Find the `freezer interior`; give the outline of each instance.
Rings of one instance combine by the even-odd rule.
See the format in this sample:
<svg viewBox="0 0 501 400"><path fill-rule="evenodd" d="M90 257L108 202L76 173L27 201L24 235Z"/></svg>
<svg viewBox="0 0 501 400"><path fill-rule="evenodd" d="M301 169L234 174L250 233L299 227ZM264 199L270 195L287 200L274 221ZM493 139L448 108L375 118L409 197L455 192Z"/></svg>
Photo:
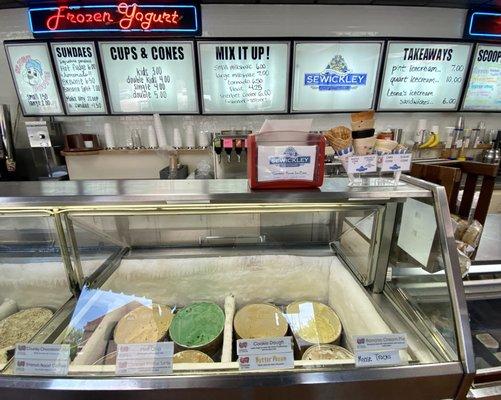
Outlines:
<svg viewBox="0 0 501 400"><path fill-rule="evenodd" d="M439 301L446 314L438 321L434 316L434 312L408 289L400 277L402 271L418 271L437 284L447 288L443 248L437 238L437 219L431 198L402 198L397 201L345 203L220 204L144 207L69 212L66 226L73 255L87 254L93 248L93 256L106 260L93 271L80 271L84 278L84 288L68 325L61 329L54 342L70 344L72 360L69 373L75 375L113 375L117 367L117 346L151 333L139 322L146 318L153 326L155 341L174 341L174 373L233 373L239 369L236 340L255 333L259 327L261 335L292 336L295 369L351 369L355 367L354 350L355 336L405 332L407 336L407 348L398 352L402 365L432 364L459 361L450 295ZM337 337L326 338L325 329L336 317L340 320L341 332ZM218 310L207 319L195 319L203 307ZM313 346L327 346L330 354L324 357L319 349ZM187 349L205 354L185 358ZM200 341L212 329L212 339L205 343ZM267 325L268 311L271 307L274 321Z"/></svg>

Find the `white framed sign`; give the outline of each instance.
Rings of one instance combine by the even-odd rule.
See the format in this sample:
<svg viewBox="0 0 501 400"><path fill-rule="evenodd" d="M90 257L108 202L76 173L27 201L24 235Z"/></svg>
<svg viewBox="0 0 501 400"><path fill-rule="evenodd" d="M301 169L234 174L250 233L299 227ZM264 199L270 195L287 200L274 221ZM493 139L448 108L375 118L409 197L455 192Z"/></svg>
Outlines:
<svg viewBox="0 0 501 400"><path fill-rule="evenodd" d="M294 42L294 63L292 99L292 112L319 112L352 111L372 109L374 105L375 93L379 72L383 42L375 42L325 41L319 42Z"/></svg>
<svg viewBox="0 0 501 400"><path fill-rule="evenodd" d="M378 111L419 110L456 110L458 106L472 47L470 43L422 42L411 42L389 41L387 47L385 67L380 91Z"/></svg>
<svg viewBox="0 0 501 400"><path fill-rule="evenodd" d="M93 42L59 42L50 44L57 71L64 101L68 115L99 114L106 114L107 112L104 95L95 48Z"/></svg>
<svg viewBox="0 0 501 400"><path fill-rule="evenodd" d="M198 42L203 111L206 114L213 114L222 113L226 114L265 113L283 113L287 112L289 61L290 46L288 42L277 42L271 41L261 42L226 42Z"/></svg>
<svg viewBox="0 0 501 400"><path fill-rule="evenodd" d="M194 43L187 41L150 41L124 42L100 42L99 46L111 110L112 114L151 114L156 113L189 114L198 113L198 103L194 55Z"/></svg>
<svg viewBox="0 0 501 400"><path fill-rule="evenodd" d="M488 111L497 112L501 111L501 45L487 44L477 44L474 58L462 106L462 110L482 111Z"/></svg>
<svg viewBox="0 0 501 400"><path fill-rule="evenodd" d="M51 61L48 47L46 43L6 43L5 47L9 64L15 87L24 116L37 116L64 115L64 112L58 90L56 80Z"/></svg>

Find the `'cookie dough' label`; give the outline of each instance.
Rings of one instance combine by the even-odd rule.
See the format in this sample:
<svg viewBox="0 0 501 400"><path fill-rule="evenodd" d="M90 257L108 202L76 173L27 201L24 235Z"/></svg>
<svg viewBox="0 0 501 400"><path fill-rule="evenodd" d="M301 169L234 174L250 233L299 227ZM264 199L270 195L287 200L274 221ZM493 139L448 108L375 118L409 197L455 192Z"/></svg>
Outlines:
<svg viewBox="0 0 501 400"><path fill-rule="evenodd" d="M294 368L294 359L292 347L292 341L291 337L279 337L275 338L249 339L241 339L237 341L237 353L239 356L239 364L240 370L278 369Z"/></svg>

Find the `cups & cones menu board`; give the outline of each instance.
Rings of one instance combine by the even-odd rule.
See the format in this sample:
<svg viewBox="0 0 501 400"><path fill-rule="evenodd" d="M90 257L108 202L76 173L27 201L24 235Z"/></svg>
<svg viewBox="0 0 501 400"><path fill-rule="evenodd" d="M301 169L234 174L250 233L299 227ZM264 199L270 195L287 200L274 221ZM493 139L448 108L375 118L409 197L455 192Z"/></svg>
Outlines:
<svg viewBox="0 0 501 400"><path fill-rule="evenodd" d="M382 80L378 109L382 111L391 110L457 110L461 92L465 78L472 45L468 43L419 42L405 42L389 41L387 48L385 68Z"/></svg>
<svg viewBox="0 0 501 400"><path fill-rule="evenodd" d="M470 75L462 108L464 110L489 111L501 111L501 45L493 45L479 44L477 46Z"/></svg>
<svg viewBox="0 0 501 400"><path fill-rule="evenodd" d="M162 42L158 41L122 42L100 42L99 46L112 114L143 114L160 113L189 114L198 112L198 107L193 42L181 41Z"/></svg>
<svg viewBox="0 0 501 400"><path fill-rule="evenodd" d="M374 95L377 82L380 63L380 58L383 42L323 42L295 42L292 105L292 112L345 111L372 109L374 104Z"/></svg>
<svg viewBox="0 0 501 400"><path fill-rule="evenodd" d="M89 114L106 114L106 108L95 48L93 42L71 42L69 43L51 43L51 47L60 83L67 112L68 115Z"/></svg>
<svg viewBox="0 0 501 400"><path fill-rule="evenodd" d="M53 115L62 115L64 112L60 98L54 73L50 59L49 51L46 43L6 43L5 46L8 60L15 86L22 109L24 115L34 116Z"/></svg>
<svg viewBox="0 0 501 400"><path fill-rule="evenodd" d="M198 42L202 89L203 113L282 113L287 112L289 57L289 43L285 42Z"/></svg>

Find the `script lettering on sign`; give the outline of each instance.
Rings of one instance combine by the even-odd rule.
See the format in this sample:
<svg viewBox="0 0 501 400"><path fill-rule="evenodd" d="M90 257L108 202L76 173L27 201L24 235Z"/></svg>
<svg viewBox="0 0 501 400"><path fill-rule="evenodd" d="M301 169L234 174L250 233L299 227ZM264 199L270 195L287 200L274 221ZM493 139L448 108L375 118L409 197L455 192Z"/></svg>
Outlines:
<svg viewBox="0 0 501 400"><path fill-rule="evenodd" d="M33 34L45 37L69 32L73 33L88 34L95 32L104 32L115 33L126 32L147 33L155 32L197 35L200 30L200 15L198 6L194 4L169 4L165 5L132 3L122 2L110 5L72 6L63 5L56 7L29 8L29 16Z"/></svg>

